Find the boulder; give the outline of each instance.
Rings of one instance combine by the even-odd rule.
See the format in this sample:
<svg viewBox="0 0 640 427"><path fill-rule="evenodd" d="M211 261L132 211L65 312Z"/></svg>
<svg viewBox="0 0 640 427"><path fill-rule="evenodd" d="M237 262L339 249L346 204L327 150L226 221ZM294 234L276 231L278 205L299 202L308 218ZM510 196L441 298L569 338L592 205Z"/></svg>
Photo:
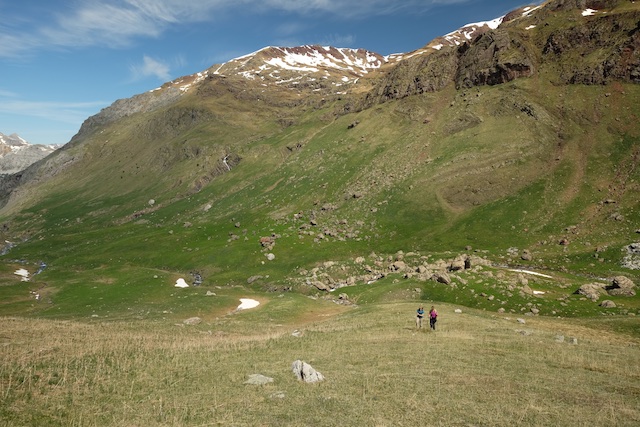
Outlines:
<svg viewBox="0 0 640 427"><path fill-rule="evenodd" d="M327 285L319 281L314 281L313 284L318 290L325 291L329 291L331 288Z"/></svg>
<svg viewBox="0 0 640 427"><path fill-rule="evenodd" d="M186 319L182 322L186 325L196 325L201 323L201 318L197 317L193 317Z"/></svg>
<svg viewBox="0 0 640 427"><path fill-rule="evenodd" d="M437 272L439 273L435 273L432 277L432 280L434 280L437 282L445 284L451 284L451 279L449 275L445 272Z"/></svg>
<svg viewBox="0 0 640 427"><path fill-rule="evenodd" d="M583 295L589 299L595 302L600 298L601 294L605 292L604 288L605 286L604 284L596 283L590 283L582 285L578 290L576 290L575 294Z"/></svg>
<svg viewBox="0 0 640 427"><path fill-rule="evenodd" d="M390 266L390 270L395 271L403 271L407 270L407 266L405 262L403 261L396 261Z"/></svg>
<svg viewBox="0 0 640 427"><path fill-rule="evenodd" d="M457 271L464 270L466 266L466 257L460 256L459 256L452 260L448 267L449 272L450 271Z"/></svg>
<svg viewBox="0 0 640 427"><path fill-rule="evenodd" d="M636 293L634 289L635 285L632 280L624 276L617 276L612 279L612 281L610 285L606 287L607 293L612 296L634 296Z"/></svg>
<svg viewBox="0 0 640 427"><path fill-rule="evenodd" d="M616 305L613 301L609 300L605 300L600 303L600 305L601 307L606 308L615 308L616 306Z"/></svg>
<svg viewBox="0 0 640 427"><path fill-rule="evenodd" d="M324 380L324 376L319 372L315 370L312 366L307 363L300 360L295 360L292 365L292 371L298 379L307 383L312 383L319 382Z"/></svg>

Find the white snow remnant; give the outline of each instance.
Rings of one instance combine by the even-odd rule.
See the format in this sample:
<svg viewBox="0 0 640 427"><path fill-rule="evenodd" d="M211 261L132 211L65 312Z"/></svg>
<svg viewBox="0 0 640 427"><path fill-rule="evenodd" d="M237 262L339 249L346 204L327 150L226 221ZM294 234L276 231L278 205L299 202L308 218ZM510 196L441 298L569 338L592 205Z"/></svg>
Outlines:
<svg viewBox="0 0 640 427"><path fill-rule="evenodd" d="M526 7L523 9L524 11L522 15L523 16L528 16L533 12L538 9L542 7L543 6L538 6L533 8L529 7Z"/></svg>
<svg viewBox="0 0 640 427"><path fill-rule="evenodd" d="M526 26L525 30L530 30L536 27L536 25L531 25L527 27Z"/></svg>
<svg viewBox="0 0 640 427"><path fill-rule="evenodd" d="M594 15L597 11L598 10L590 9L586 9L582 12L582 16L589 16Z"/></svg>
<svg viewBox="0 0 640 427"><path fill-rule="evenodd" d="M552 278L552 276L540 273L527 270L515 269L511 269L508 271L523 273L527 274L534 275L547 278Z"/></svg>
<svg viewBox="0 0 640 427"><path fill-rule="evenodd" d="M237 310L241 310L254 308L261 304L257 301L252 299L242 298L240 300L241 304L237 307Z"/></svg>
<svg viewBox="0 0 640 427"><path fill-rule="evenodd" d="M14 274L22 277L21 281L29 281L29 272L25 269L19 269L15 271Z"/></svg>
<svg viewBox="0 0 640 427"><path fill-rule="evenodd" d="M176 282L175 287L180 288L185 288L189 287L189 286L183 278L179 278Z"/></svg>

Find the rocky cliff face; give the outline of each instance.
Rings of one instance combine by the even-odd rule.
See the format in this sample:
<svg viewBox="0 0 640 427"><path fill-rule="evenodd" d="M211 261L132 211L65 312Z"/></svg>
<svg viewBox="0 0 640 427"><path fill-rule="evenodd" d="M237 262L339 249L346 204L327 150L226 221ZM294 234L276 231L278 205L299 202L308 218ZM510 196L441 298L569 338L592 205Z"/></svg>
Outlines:
<svg viewBox="0 0 640 427"><path fill-rule="evenodd" d="M406 58L380 79L372 91L367 95L365 105L401 98L412 95L440 90L449 84L455 84L456 88L502 84L518 78L531 77L544 72L562 84L605 84L618 80L636 83L640 82L640 11L625 10L625 4L633 2L617 0L556 0L539 7L525 7L509 13L495 29L485 27L475 33L473 38L457 38L455 43L437 45L438 51L422 50L420 54Z"/></svg>

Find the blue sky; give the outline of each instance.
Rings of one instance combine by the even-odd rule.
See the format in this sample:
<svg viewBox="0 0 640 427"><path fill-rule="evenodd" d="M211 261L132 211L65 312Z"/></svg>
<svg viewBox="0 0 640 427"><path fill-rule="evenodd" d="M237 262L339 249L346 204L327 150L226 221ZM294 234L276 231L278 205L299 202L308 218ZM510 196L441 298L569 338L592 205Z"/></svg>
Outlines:
<svg viewBox="0 0 640 427"><path fill-rule="evenodd" d="M0 132L8 134L16 133L33 144L63 144L70 140L85 119L117 100L153 89L172 79L204 70L211 66L268 46L292 46L315 44L367 49L384 55L408 52L423 46L436 37L457 29L467 23L490 20L520 6L541 2L522 0L0 0Z"/></svg>

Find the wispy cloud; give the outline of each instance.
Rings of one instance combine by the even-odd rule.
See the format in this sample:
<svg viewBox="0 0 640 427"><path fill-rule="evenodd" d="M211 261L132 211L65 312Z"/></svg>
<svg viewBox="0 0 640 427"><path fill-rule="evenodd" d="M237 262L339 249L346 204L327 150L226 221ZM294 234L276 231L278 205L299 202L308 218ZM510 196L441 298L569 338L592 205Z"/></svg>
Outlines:
<svg viewBox="0 0 640 427"><path fill-rule="evenodd" d="M0 57L16 57L43 49L47 50L93 46L104 46L118 48L130 45L138 38L153 38L159 36L171 27L203 21L216 22L220 16L239 18L244 14L274 12L287 12L299 15L311 15L317 13L333 14L337 18L354 18L393 13L401 9L412 8L418 13L438 4L449 4L466 2L470 0L352 0L166 0L89 0L81 2L75 2L62 13L55 11L54 6L57 2L50 2L42 6L50 9L41 15L54 17L46 22L32 20L17 28L0 27ZM25 17L2 16L4 19L25 21Z"/></svg>
<svg viewBox="0 0 640 427"><path fill-rule="evenodd" d="M3 99L0 93L0 113L40 118L72 124L80 123L90 115L95 113L99 109L105 107L109 103L100 101L94 102L58 102L36 101L26 101L12 97Z"/></svg>
<svg viewBox="0 0 640 427"><path fill-rule="evenodd" d="M130 67L134 80L154 76L164 82L171 79L170 68L166 63L146 55L144 55L141 63Z"/></svg>
<svg viewBox="0 0 640 427"><path fill-rule="evenodd" d="M346 34L346 35L335 34L331 34L327 36L321 43L322 45L350 47L354 45L356 41L356 36Z"/></svg>

